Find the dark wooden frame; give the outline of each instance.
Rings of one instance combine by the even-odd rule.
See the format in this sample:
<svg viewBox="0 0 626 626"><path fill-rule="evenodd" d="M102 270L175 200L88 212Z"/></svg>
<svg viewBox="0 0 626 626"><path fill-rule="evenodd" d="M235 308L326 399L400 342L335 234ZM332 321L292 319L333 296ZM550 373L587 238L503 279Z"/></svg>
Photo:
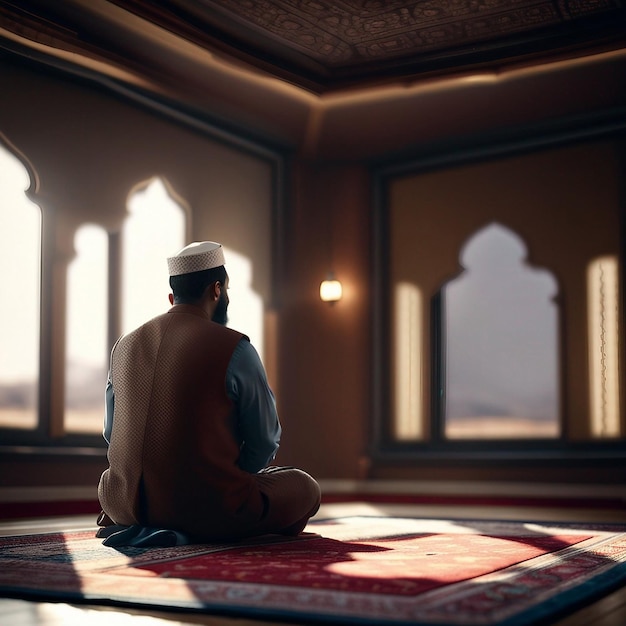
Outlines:
<svg viewBox="0 0 626 626"><path fill-rule="evenodd" d="M287 191L286 173L289 165L289 152L284 147L273 144L269 139L251 135L247 130L226 125L222 120L215 119L200 111L182 107L179 103L128 86L90 70L81 68L43 53L37 53L17 43L0 39L0 63L3 59L45 72L102 90L144 110L160 115L172 123L187 127L229 147L254 156L270 163L272 180L272 231L271 307L277 307L280 295L277 288L284 263L283 237ZM59 437L51 437L50 409L51 387L49 377L39 376L38 426L33 430L0 428L0 456L21 454L48 455L46 449L55 456L77 455L103 457L105 443L101 435L72 433ZM49 371L51 364L51 351L52 329L49 318L43 312L50 309L53 296L52 291L51 258L54 251L48 226L54 218L54 214L43 214L42 218L41 299L40 371ZM109 302L107 335L109 346L113 345L120 331L119 272L119 235L109 235L109 275L108 282Z"/></svg>
<svg viewBox="0 0 626 626"><path fill-rule="evenodd" d="M563 465L592 461L611 463L626 460L626 439L606 441L571 442L564 437L555 440L535 439L497 440L445 440L442 436L442 409L437 392L432 394L430 421L433 436L428 442L395 442L390 435L390 377L386 365L389 361L389 312L387 307L391 296L388 273L388 192L391 181L396 177L432 171L553 148L610 138L622 143L621 168L626 171L626 109L616 108L602 112L540 125L526 126L493 135L476 136L459 141L423 146L413 154L399 154L388 160L372 164L373 250L371 271L375 294L386 294L371 301L373 322L372 339L372 381L373 397L370 456L376 466L400 464L405 468L436 463L474 465L529 462L540 464L546 461ZM620 274L621 328L625 329L626 315L625 279L626 267L626 184L621 192L620 221ZM443 365L439 359L442 338L435 333L431 336L434 348L430 356L433 373L441 375ZM626 368L621 369L621 390L626 389ZM620 362L624 363L626 352L623 339L620 344ZM435 298L430 305L436 309L440 304ZM432 383L434 393L437 378L434 374Z"/></svg>

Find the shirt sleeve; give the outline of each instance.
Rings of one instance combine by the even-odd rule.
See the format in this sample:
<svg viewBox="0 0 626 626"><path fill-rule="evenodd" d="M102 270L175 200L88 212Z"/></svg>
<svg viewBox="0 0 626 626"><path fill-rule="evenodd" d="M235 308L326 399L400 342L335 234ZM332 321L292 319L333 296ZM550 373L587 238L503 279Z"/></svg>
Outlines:
<svg viewBox="0 0 626 626"><path fill-rule="evenodd" d="M255 473L267 466L275 456L279 446L281 431L274 395L269 386L264 368L256 350L247 339L241 339L233 352L226 374L226 393L235 406L238 434L241 444L240 456L238 466L245 471Z"/></svg>
<svg viewBox="0 0 626 626"><path fill-rule="evenodd" d="M113 425L114 403L114 392L110 373L109 371L105 391L105 412L104 423L103 436L107 443L110 444L111 434Z"/></svg>
<svg viewBox="0 0 626 626"><path fill-rule="evenodd" d="M105 412L104 421L103 436L108 445L110 443L113 425L114 411L114 391L112 381L112 362L113 354L121 338L119 337L111 350L108 375L105 390Z"/></svg>

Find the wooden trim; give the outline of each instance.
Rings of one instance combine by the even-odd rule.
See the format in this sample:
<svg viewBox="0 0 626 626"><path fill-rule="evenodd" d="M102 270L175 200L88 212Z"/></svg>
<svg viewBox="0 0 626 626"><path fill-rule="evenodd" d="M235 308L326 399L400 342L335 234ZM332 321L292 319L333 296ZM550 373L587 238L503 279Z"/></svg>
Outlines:
<svg viewBox="0 0 626 626"><path fill-rule="evenodd" d="M388 187L393 178L423 173L507 157L599 140L626 140L626 109L620 107L586 115L516 128L494 135L481 135L452 143L446 142L419 147L413 154L400 154L372 164L373 254L372 282L375 293L388 295L373 301L372 355L374 365L372 369L373 407L370 452L372 463L400 462L410 465L428 464L437 459L455 463L486 463L492 466L528 460L532 463L550 462L565 465L580 461L621 462L626 458L626 438L618 441L573 443L559 440L429 441L412 444L399 443L391 440L388 427L389 387L391 383L386 365L389 361L389 280L385 270L388 266ZM626 227L621 223L622 249L625 245ZM433 424L432 415L429 420L428 428ZM626 314L623 306L622 321Z"/></svg>

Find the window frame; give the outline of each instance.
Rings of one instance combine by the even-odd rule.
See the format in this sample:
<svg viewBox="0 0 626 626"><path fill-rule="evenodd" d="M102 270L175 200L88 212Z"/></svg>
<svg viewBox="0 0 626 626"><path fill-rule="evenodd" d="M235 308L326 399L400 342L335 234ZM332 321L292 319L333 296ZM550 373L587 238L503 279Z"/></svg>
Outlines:
<svg viewBox="0 0 626 626"><path fill-rule="evenodd" d="M53 405L54 399L50 376L41 376L41 372L50 371L57 365L65 369L65 363L55 363L52 349L53 333L53 317L61 312L64 321L67 303L64 292L61 296L56 295L52 287L55 255L51 241L54 230L52 224L54 217L48 214L45 207L40 207L42 215L40 303L40 347L38 389L38 415L37 426L33 429L27 429L0 427L1 444L16 451L32 452L42 448L58 448L60 453L69 449L78 450L83 454L92 454L97 450L105 449L106 443L101 434L70 432L54 435L55 430L63 429L63 424L52 423L54 419L64 418L63 411L53 417ZM116 336L119 326L116 322L119 303L119 280L116 282L116 268L120 266L119 247L114 244L119 238L119 233L107 233L109 250L108 259L108 312L107 342L111 345L111 336ZM106 381L102 383L103 407L102 416L104 425L104 392ZM64 399L65 391L64 386L56 392ZM112 256L112 251L117 251L117 257ZM65 267L66 277L69 264ZM45 311L53 313L46 316Z"/></svg>
<svg viewBox="0 0 626 626"><path fill-rule="evenodd" d="M51 372L55 366L64 367L63 363L54 364L54 330L59 321L65 323L66 294L55 294L55 276L60 264L54 238L61 221L55 209L48 210L37 198L38 175L28 161L28 155L23 155L2 137L3 144L27 169L32 184L26 194L41 210L40 335L37 426L33 429L0 427L0 455L14 455L36 459L86 457L99 461L106 452L106 442L101 434L63 432L63 408L64 384L55 386L50 376L42 376L40 372ZM78 74L70 63L35 52L24 59L19 53L11 59L28 70L43 71L71 84L87 85L136 107L147 115L155 115L165 118L170 124L191 130L214 142L267 163L270 169L270 239L272 284L279 282L282 271L285 248L280 234L284 231L289 151L274 144L273 140L254 137L240 129L230 128L204 112L188 108L164 96L147 94L140 89L111 81L94 70L83 70ZM108 280L107 343L112 347L121 333L122 253L122 230L110 231L105 228L108 234ZM273 289L267 306L277 307L278 292ZM187 215L187 237L193 237L192 215ZM88 223L104 226L91 217L79 223L76 228ZM107 382L103 379L102 390L102 413L104 426L104 391ZM67 264L62 262L65 271L67 276ZM60 409L53 406L60 403Z"/></svg>
<svg viewBox="0 0 626 626"><path fill-rule="evenodd" d="M462 466L553 463L569 465L573 462L610 462L626 459L626 433L619 439L585 440L568 440L567 405L561 400L561 423L560 436L553 438L477 439L445 439L443 406L438 394L438 383L443 380L442 344L444 340L442 324L431 324L430 335L431 352L424 357L430 361L431 373L430 387L431 405L425 417L426 436L420 441L401 441L394 439L391 412L391 387L393 383L389 367L391 354L390 319L392 287L389 275L389 242L390 230L388 205L391 184L396 178L454 168L466 165L601 140L626 141L626 121L616 113L561 121L545 126L527 126L502 132L497 138L480 136L472 137L453 144L424 146L412 157L372 164L372 219L373 229L371 274L374 293L385 297L372 297L372 411L370 427L370 455L375 467L393 467L398 463L407 468L440 462ZM624 253L626 249L626 205L622 200L620 211L620 312L619 322L622 329L626 328ZM425 306L431 307L431 320L440 320L442 304L439 291ZM626 351L623 340L620 344L620 362L625 363ZM620 153L622 166L626 166L626 149ZM621 374L622 389L626 389L623 370ZM564 313L559 310L560 324Z"/></svg>

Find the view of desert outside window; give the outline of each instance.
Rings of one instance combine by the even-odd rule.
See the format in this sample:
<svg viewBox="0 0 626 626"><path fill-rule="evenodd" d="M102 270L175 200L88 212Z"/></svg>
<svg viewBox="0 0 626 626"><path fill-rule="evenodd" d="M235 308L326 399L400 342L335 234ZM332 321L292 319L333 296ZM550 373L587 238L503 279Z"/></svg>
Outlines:
<svg viewBox="0 0 626 626"><path fill-rule="evenodd" d="M25 166L7 149L0 144L0 263L3 270L3 288L2 323L0 327L0 426L24 429L36 428L38 419L38 391L39 365L41 212L38 206L28 199L25 192L31 185L30 177Z"/></svg>
<svg viewBox="0 0 626 626"><path fill-rule="evenodd" d="M8 149L0 148L0 261L4 267L15 267L16 271L6 273L5 287L15 306L3 306L3 323L0 327L0 427L34 429L38 422L39 335L41 227L41 209L23 193L30 187L30 178L24 165ZM65 402L64 425L67 432L102 433L104 410L104 397L110 349L107 343L108 234L101 226L86 223L77 229L74 240L75 255L68 265L67 274L65 379ZM149 319L168 310L169 282L166 259L185 246L185 212L170 196L161 180L156 178L130 196L122 236L122 332L128 332ZM247 334L263 357L263 307L261 297L252 290L252 263L245 256L224 246L230 280L229 326Z"/></svg>
<svg viewBox="0 0 626 626"><path fill-rule="evenodd" d="M493 223L472 236L459 253L464 271L442 288L444 342L442 392L444 399L444 436L451 439L484 438L554 438L560 435L558 313L555 299L559 288L552 273L528 263L526 245L515 233L501 225ZM0 145L0 263L11 270L4 274L4 293L8 295L0 328L0 427L34 429L38 422L38 396L40 329L41 208L29 200L25 192L32 184L26 168L14 154ZM69 263L67 273L65 427L68 432L100 433L103 425L104 395L110 348L107 344L108 233L97 224L84 224L75 232L75 256ZM126 332L168 309L169 289L166 258L185 246L185 211L170 197L162 180L155 178L130 196L122 236L122 331ZM594 436L618 436L619 393L616 385L618 332L616 319L618 271L616 259L602 259L591 266L588 286L590 307L590 345L600 357L591 357ZM249 258L228 246L224 246L230 280L229 326L247 334L263 359L264 341L262 298L252 288L253 267ZM406 425L397 434L405 438L420 437L422 416L412 408ZM411 385L407 407L420 407L416 398L420 388ZM413 314L402 317L417 325ZM410 362L419 363L421 357L414 355ZM402 403L402 388L396 392Z"/></svg>
<svg viewBox="0 0 626 626"><path fill-rule="evenodd" d="M107 346L107 287L108 245L106 232L91 225L86 225L77 231L75 241L76 255L68 270L67 338L65 427L68 432L101 432L103 427L104 407L104 392L107 375L110 346ZM122 229L122 333L129 332L151 318L165 312L169 307L167 296L169 291L166 259L184 246L185 220L184 211L168 194L164 185L158 178L130 195L127 208L128 214Z"/></svg>
<svg viewBox="0 0 626 626"><path fill-rule="evenodd" d="M445 381L443 395L445 399L445 436L449 438L520 438L557 437L560 431L559 407L558 312L555 300L558 289L554 276L547 271L528 264L526 245L514 232L498 224L491 224L472 236L462 249L460 259L464 271L443 288Z"/></svg>
<svg viewBox="0 0 626 626"><path fill-rule="evenodd" d="M85 224L77 230L74 240L75 256L68 266L67 281L65 387L64 422L67 432L102 430L103 418L104 386L107 374L107 324L108 236L105 230L97 225Z"/></svg>
<svg viewBox="0 0 626 626"><path fill-rule="evenodd" d="M129 216L125 222L122 237L122 332L129 332L153 317L166 312L169 307L168 295L170 291L166 259L179 251L185 244L185 214L181 207L171 198L162 182L155 178L148 186L132 195L129 201ZM78 255L75 262L84 266L83 286L76 288L76 300L70 304L74 311L72 324L76 324L75 328L68 327L68 336L78 333L81 323L87 326L85 335L73 345L73 358L68 363L68 374L75 373L74 396L68 394L66 405L66 430L81 432L101 432L103 425L104 388L108 369L109 349L101 350L102 340L106 333L106 311L103 287L107 285L102 273L107 264L106 247L96 244L97 232L85 230L82 236L93 238L92 243L79 248L85 256ZM227 269L230 276L229 296L231 300L228 326L248 334L261 355L263 347L262 326L263 309L261 298L251 290L252 266L247 258L224 246ZM101 277L95 283L90 305L83 304L83 297L90 281L89 275Z"/></svg>

